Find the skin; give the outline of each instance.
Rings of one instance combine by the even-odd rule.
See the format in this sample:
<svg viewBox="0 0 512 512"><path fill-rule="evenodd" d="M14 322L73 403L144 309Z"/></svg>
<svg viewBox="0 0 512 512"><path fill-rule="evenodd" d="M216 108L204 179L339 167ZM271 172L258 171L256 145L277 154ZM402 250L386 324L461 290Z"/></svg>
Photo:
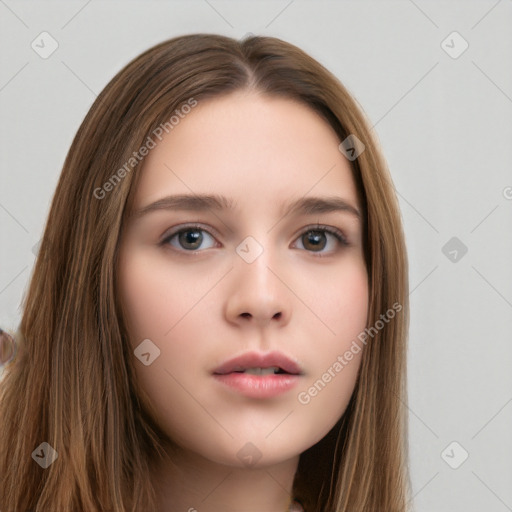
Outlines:
<svg viewBox="0 0 512 512"><path fill-rule="evenodd" d="M298 402L298 394L309 389L338 359L366 326L368 302L368 279L363 257L362 226L357 216L347 211L282 216L283 203L304 196L337 196L359 210L357 194L349 163L338 149L340 141L331 127L309 107L289 99L273 98L245 90L199 103L147 156L133 202L132 213L170 194L220 193L237 202L234 210L181 211L166 209L129 217L122 234L119 263L119 291L133 350L146 338L160 349L160 355L147 367L135 358L136 373L143 393L154 409L155 420L176 444L172 456L175 464L155 463L154 475L161 511L286 511L300 454L320 440L342 416L353 391L361 359L362 350L306 404ZM211 371L228 359L248 351L266 352L278 349L300 364L304 372L295 388L276 397L264 399L247 398L215 380ZM254 238L264 250L252 263L246 262L235 250L248 235ZM317 231L319 245L311 244L306 231L317 223L341 230L349 244L345 246L332 235ZM195 244L172 235L187 223L201 223L202 243ZM244 447L260 459L251 467L236 454Z"/></svg>

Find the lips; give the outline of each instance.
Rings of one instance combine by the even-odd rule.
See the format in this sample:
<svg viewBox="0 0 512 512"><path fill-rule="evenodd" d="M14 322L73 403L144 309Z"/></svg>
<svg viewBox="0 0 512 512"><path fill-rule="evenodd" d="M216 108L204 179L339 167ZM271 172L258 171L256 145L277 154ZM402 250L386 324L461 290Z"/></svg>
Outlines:
<svg viewBox="0 0 512 512"><path fill-rule="evenodd" d="M288 396L287 393L297 386L303 373L299 365L290 358L279 352L272 352L265 354L251 352L229 360L213 371L213 378L223 387L231 392L248 398L261 400L276 398L280 396Z"/></svg>
<svg viewBox="0 0 512 512"><path fill-rule="evenodd" d="M233 373L245 373L255 375L267 375L271 374L278 375L284 374L293 375L301 375L302 371L299 365L281 352L272 352L265 354L254 352L250 352L234 358L227 361L213 371L214 375L225 375Z"/></svg>

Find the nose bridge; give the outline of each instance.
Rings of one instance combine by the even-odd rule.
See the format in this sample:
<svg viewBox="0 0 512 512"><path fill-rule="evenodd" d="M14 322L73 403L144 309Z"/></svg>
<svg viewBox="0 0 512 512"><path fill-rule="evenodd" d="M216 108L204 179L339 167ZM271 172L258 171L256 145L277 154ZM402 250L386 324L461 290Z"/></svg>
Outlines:
<svg viewBox="0 0 512 512"><path fill-rule="evenodd" d="M246 237L236 248L236 255L233 274L234 284L232 292L228 300L228 313L232 320L243 318L265 323L274 318L279 319L288 318L290 313L290 299L286 288L277 276L280 272L279 259L276 247L271 246L271 235L259 235L259 241L253 236Z"/></svg>
<svg viewBox="0 0 512 512"><path fill-rule="evenodd" d="M236 248L236 252L246 265L250 267L253 266L261 266L267 263L272 256L274 249L270 245L270 236L259 234L257 240L254 236L250 235L244 238Z"/></svg>
<svg viewBox="0 0 512 512"><path fill-rule="evenodd" d="M248 236L237 246L236 251L238 258L235 265L236 273L240 281L240 285L246 285L253 288L255 292L261 293L270 292L272 288L275 288L275 277L270 269L274 266L276 252L276 248L270 246L270 235L263 238L260 234L259 238L261 242L252 236Z"/></svg>

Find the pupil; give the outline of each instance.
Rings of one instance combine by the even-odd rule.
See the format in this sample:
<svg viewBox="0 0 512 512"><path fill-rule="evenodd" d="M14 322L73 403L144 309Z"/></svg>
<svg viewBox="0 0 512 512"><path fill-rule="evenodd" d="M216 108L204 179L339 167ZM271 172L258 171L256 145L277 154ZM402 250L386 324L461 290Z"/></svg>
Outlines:
<svg viewBox="0 0 512 512"><path fill-rule="evenodd" d="M320 250L324 248L326 244L325 235L323 232L317 231L311 231L305 234L307 243L303 242L305 247L308 248L307 245L310 245L312 249L318 249Z"/></svg>
<svg viewBox="0 0 512 512"><path fill-rule="evenodd" d="M182 232L179 236L180 242L183 246L187 247L188 243L194 245L193 247L188 247L189 248L196 249L198 245L200 247L203 237L201 232L197 230L194 231L190 230Z"/></svg>

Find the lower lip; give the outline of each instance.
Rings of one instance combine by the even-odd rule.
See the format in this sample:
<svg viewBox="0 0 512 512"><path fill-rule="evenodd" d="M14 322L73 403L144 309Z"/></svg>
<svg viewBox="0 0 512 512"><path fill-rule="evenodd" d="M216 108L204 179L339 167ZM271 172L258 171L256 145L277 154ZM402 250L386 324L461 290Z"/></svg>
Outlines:
<svg viewBox="0 0 512 512"><path fill-rule="evenodd" d="M288 391L298 384L299 379L299 375L282 374L266 375L262 376L258 375L243 373L231 373L220 375L214 375L215 378L227 386L244 395L251 398L257 398L261 399L275 397Z"/></svg>

